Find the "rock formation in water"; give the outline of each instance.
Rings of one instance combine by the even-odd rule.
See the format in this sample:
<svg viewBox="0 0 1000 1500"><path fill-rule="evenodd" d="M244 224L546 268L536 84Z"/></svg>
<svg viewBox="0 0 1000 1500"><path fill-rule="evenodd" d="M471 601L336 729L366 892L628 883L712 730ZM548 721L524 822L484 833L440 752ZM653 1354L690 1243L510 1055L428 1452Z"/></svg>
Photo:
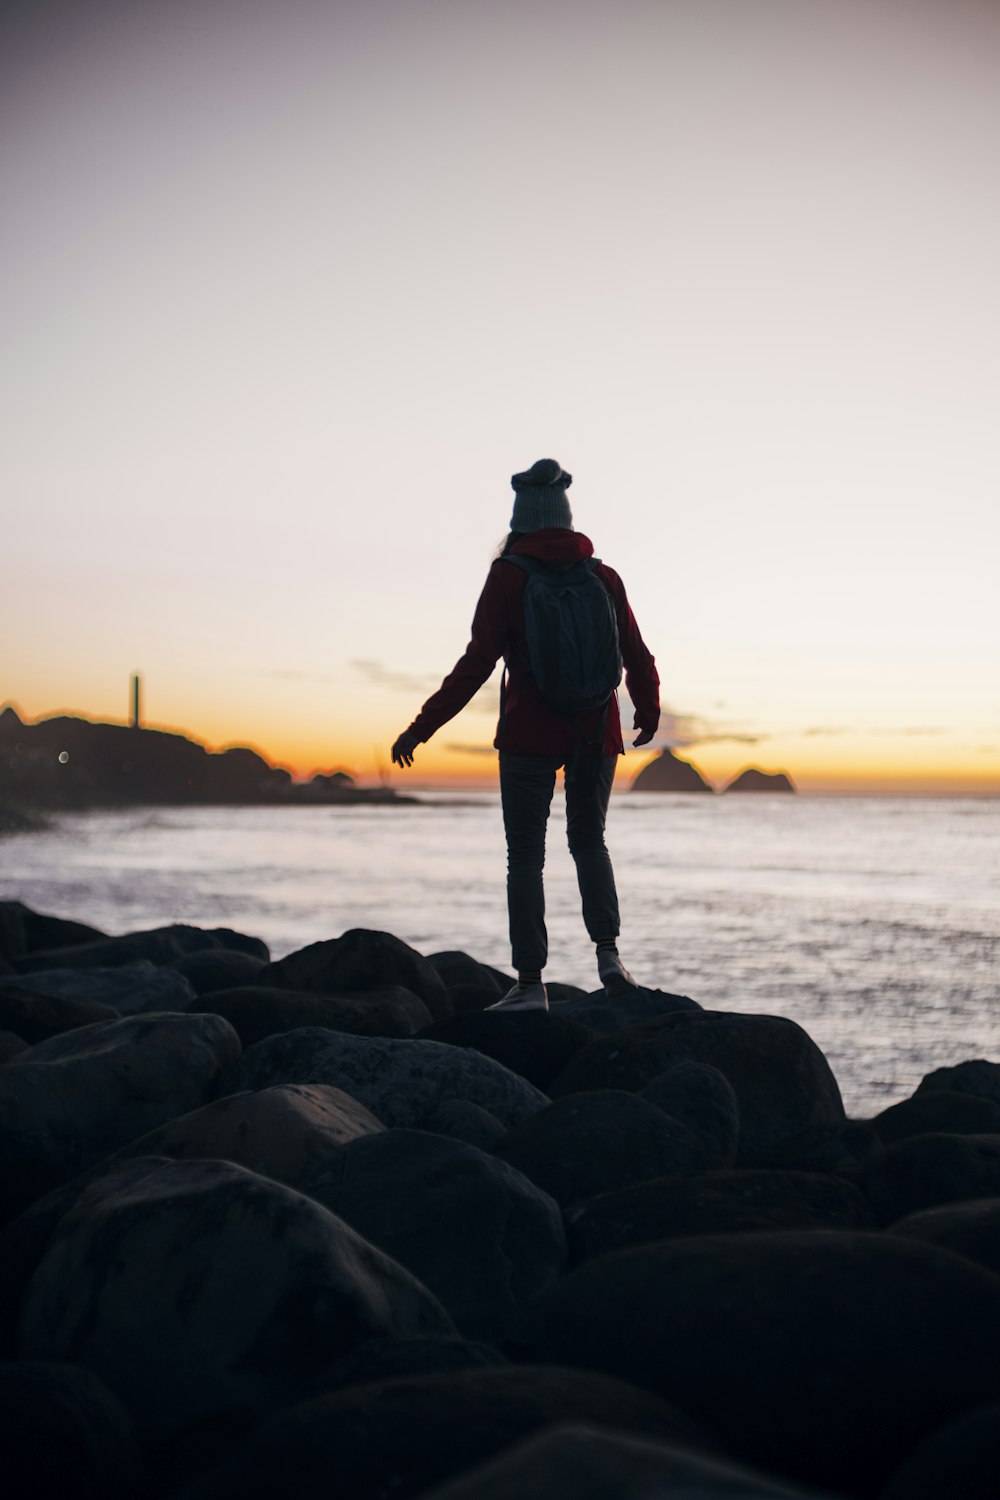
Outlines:
<svg viewBox="0 0 1000 1500"><path fill-rule="evenodd" d="M863 1121L847 1120L831 1067L809 1035L788 1018L713 1009L662 990L638 989L628 1005L552 983L550 1012L490 1012L506 977L457 950L425 957L389 934L355 930L272 963L263 942L229 930L176 925L117 937L7 901L0 906L0 1385L5 1494L265 1500L284 1493L436 1500L547 1500L553 1495L801 1497L834 1493L857 1500L994 1495L1000 1445L1000 1063L976 1059L930 1073L912 1096Z"/></svg>
<svg viewBox="0 0 1000 1500"><path fill-rule="evenodd" d="M683 793L712 793L713 789L705 780L693 764L678 757L670 749L664 749L658 756L641 770L632 782L631 791Z"/></svg>
<svg viewBox="0 0 1000 1500"><path fill-rule="evenodd" d="M795 793L796 787L786 772L767 773L755 767L744 769L723 789L724 793Z"/></svg>

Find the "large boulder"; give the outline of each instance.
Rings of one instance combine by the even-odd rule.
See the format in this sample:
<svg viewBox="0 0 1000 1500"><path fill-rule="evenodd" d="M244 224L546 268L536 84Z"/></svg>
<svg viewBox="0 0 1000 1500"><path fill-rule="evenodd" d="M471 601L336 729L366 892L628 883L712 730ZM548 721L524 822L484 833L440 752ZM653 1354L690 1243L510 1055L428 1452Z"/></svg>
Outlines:
<svg viewBox="0 0 1000 1500"><path fill-rule="evenodd" d="M56 1036L17 1056L0 1071L0 1199L7 1219L54 1186L65 1181L138 1136L235 1089L240 1051L238 1039L229 1024L217 1016L166 1014L95 1024Z"/></svg>
<svg viewBox="0 0 1000 1500"><path fill-rule="evenodd" d="M197 1002L192 1008L223 1015L235 1029L245 1049L267 1037L307 1027L319 1027L356 1035L379 1035L399 1038L412 1036L430 1024L430 1014L422 1001L411 991L399 986L388 986L362 994L329 995L254 985L216 992Z"/></svg>
<svg viewBox="0 0 1000 1500"><path fill-rule="evenodd" d="M1000 1196L1000 1135L960 1135L941 1133L929 1133L900 1140L867 1160L856 1171L855 1180L868 1197L877 1222L885 1226L920 1210L965 1200Z"/></svg>
<svg viewBox="0 0 1000 1500"><path fill-rule="evenodd" d="M419 1131L393 1130L348 1144L304 1178L302 1189L409 1270L440 1300L462 1335L499 1342L524 1338L530 1306L560 1275L566 1263L566 1242L560 1211L551 1198L510 1167L470 1145Z"/></svg>
<svg viewBox="0 0 1000 1500"><path fill-rule="evenodd" d="M339 938L313 943L266 967L259 975L259 983L267 986L324 993L355 993L397 985L410 990L424 1002L433 1019L442 1019L452 1013L446 987L432 964L415 950L391 934L367 929L350 929Z"/></svg>
<svg viewBox="0 0 1000 1500"><path fill-rule="evenodd" d="M274 1495L336 1496L338 1500L371 1500L382 1495L404 1500L488 1458L519 1439L561 1421L584 1421L669 1440L698 1441L692 1425L666 1402L616 1380L579 1370L513 1365L407 1377L343 1389L280 1413L232 1462L194 1483L176 1500L273 1500Z"/></svg>
<svg viewBox="0 0 1000 1500"><path fill-rule="evenodd" d="M541 1109L550 1101L526 1081L480 1053L430 1041L358 1037L314 1027L308 1027L265 1039L245 1052L242 1071L243 1087L256 1089L279 1083L324 1083L338 1087L363 1102L387 1127L416 1128L438 1105L456 1098L477 1103L507 1128Z"/></svg>
<svg viewBox="0 0 1000 1500"><path fill-rule="evenodd" d="M433 1024L420 1032L421 1037L459 1047L470 1047L495 1060L544 1091L552 1080L566 1065L572 1056L593 1040L593 1035L585 1026L551 1012L484 1011L457 1015Z"/></svg>
<svg viewBox="0 0 1000 1500"><path fill-rule="evenodd" d="M705 1150L708 1166L720 1169L732 1166L738 1154L740 1119L738 1099L729 1082L717 1068L697 1062L678 1063L652 1079L640 1092L641 1097L684 1125L698 1138Z"/></svg>
<svg viewBox="0 0 1000 1500"><path fill-rule="evenodd" d="M423 1492L422 1500L567 1500L690 1500L810 1500L806 1492L687 1447L656 1441L645 1436L613 1431L601 1425L557 1424L503 1450L493 1458L462 1473L442 1487Z"/></svg>
<svg viewBox="0 0 1000 1500"><path fill-rule="evenodd" d="M713 1171L700 1176L663 1178L608 1192L581 1203L567 1215L566 1225L572 1257L579 1261L642 1244L684 1236L780 1229L821 1229L867 1227L869 1220L868 1204L858 1189L844 1180L824 1174L756 1169Z"/></svg>
<svg viewBox="0 0 1000 1500"><path fill-rule="evenodd" d="M147 960L114 967L74 969L45 969L17 975L13 980L0 979L0 999L6 989L33 991L45 996L95 1003L112 1008L121 1016L186 1010L195 998L195 992L185 977L170 968L159 968Z"/></svg>
<svg viewBox="0 0 1000 1500"><path fill-rule="evenodd" d="M253 984L260 970L264 967L265 959L257 954L222 947L205 949L173 959L168 966L187 979L197 997L220 991Z"/></svg>
<svg viewBox="0 0 1000 1500"><path fill-rule="evenodd" d="M60 1223L29 1286L21 1317L18 1353L25 1358L68 1360L91 1370L120 1397L146 1439L163 1439L197 1423L259 1421L307 1387L318 1371L377 1334L448 1334L452 1326L440 1306L415 1279L311 1199L226 1161L170 1162L137 1179L138 1163L127 1163L87 1187Z"/></svg>
<svg viewBox="0 0 1000 1500"><path fill-rule="evenodd" d="M583 993L556 1003L550 1013L561 1018L576 1021L598 1035L608 1035L654 1020L663 1015L703 1010L691 997L666 992L656 988L623 986L611 998L603 988L588 994Z"/></svg>
<svg viewBox="0 0 1000 1500"><path fill-rule="evenodd" d="M448 990L466 986L489 991L497 996L506 992L514 982L512 978L458 950L448 950L428 955L427 961L432 965Z"/></svg>
<svg viewBox="0 0 1000 1500"><path fill-rule="evenodd" d="M443 1136L475 1146L483 1151L492 1152L506 1134L505 1129L496 1118L480 1106L464 1099L450 1099L435 1105L420 1121L419 1128L424 1131Z"/></svg>
<svg viewBox="0 0 1000 1500"><path fill-rule="evenodd" d="M602 1090L563 1097L510 1130L495 1152L553 1197L564 1210L585 1199L620 1186L678 1173L702 1172L706 1165L706 1152L691 1131L646 1101L624 1091Z"/></svg>
<svg viewBox="0 0 1000 1500"><path fill-rule="evenodd" d="M165 965L185 954L216 948L230 949L268 960L270 951L261 940L226 928L204 929L182 923L113 937L102 937L75 945L30 952L15 965L23 973L51 968L102 968L147 961L157 965Z"/></svg>
<svg viewBox="0 0 1000 1500"><path fill-rule="evenodd" d="M878 1500L997 1500L1000 1465L1000 1403L994 1403L965 1413L926 1436L904 1461L880 1495Z"/></svg>
<svg viewBox="0 0 1000 1500"><path fill-rule="evenodd" d="M83 1000L42 994L17 982L10 985L0 984L0 1026L17 1034L32 1046L60 1033L98 1022L112 1021L120 1018L120 1013L114 1007L92 1000Z"/></svg>
<svg viewBox="0 0 1000 1500"><path fill-rule="evenodd" d="M958 1253L1000 1275L1000 1196L954 1203L910 1214L891 1225L891 1233L914 1238Z"/></svg>
<svg viewBox="0 0 1000 1500"><path fill-rule="evenodd" d="M540 1357L603 1370L651 1389L705 1423L734 1457L780 1474L858 1496L872 1496L921 1437L951 1416L1000 1394L1000 1278L934 1246L865 1232L805 1231L677 1238L589 1261L558 1284L539 1305Z"/></svg>
<svg viewBox="0 0 1000 1500"><path fill-rule="evenodd" d="M1000 1063L981 1059L973 1059L948 1067L942 1067L925 1076L914 1093L918 1096L936 1090L965 1093L1000 1105Z"/></svg>
<svg viewBox="0 0 1000 1500"><path fill-rule="evenodd" d="M70 947L103 939L106 935L98 929L82 923L37 912L20 901L0 901L0 956L12 963L37 950L52 950Z"/></svg>
<svg viewBox="0 0 1000 1500"><path fill-rule="evenodd" d="M503 1366L509 1362L502 1352L486 1342L445 1335L401 1336L373 1338L331 1365L324 1367L316 1383L316 1396L347 1387L417 1375L439 1374L462 1370Z"/></svg>
<svg viewBox="0 0 1000 1500"><path fill-rule="evenodd" d="M919 1093L884 1110L869 1122L881 1144L886 1145L917 1135L933 1133L980 1134L1000 1134L1000 1103L968 1093L944 1089L935 1089Z"/></svg>
<svg viewBox="0 0 1000 1500"><path fill-rule="evenodd" d="M90 1372L66 1363L24 1360L0 1363L0 1424L3 1430L3 1500L131 1500L140 1490L141 1460L127 1412L109 1390Z"/></svg>
<svg viewBox="0 0 1000 1500"><path fill-rule="evenodd" d="M577 1054L550 1087L553 1097L597 1089L621 1089L638 1092L660 1074L680 1062L701 1062L716 1068L726 1077L738 1099L741 1120L739 1158L743 1165L773 1165L771 1157L786 1142L810 1128L843 1124L845 1116L839 1089L824 1055L803 1029L785 1017L696 1011L668 1015L598 1040Z"/></svg>
<svg viewBox="0 0 1000 1500"><path fill-rule="evenodd" d="M224 1159L297 1189L310 1172L328 1162L343 1145L384 1131L384 1127L362 1104L336 1088L314 1085L288 1085L230 1095L174 1120L133 1141L116 1154L115 1160L138 1157L161 1157L175 1160Z"/></svg>

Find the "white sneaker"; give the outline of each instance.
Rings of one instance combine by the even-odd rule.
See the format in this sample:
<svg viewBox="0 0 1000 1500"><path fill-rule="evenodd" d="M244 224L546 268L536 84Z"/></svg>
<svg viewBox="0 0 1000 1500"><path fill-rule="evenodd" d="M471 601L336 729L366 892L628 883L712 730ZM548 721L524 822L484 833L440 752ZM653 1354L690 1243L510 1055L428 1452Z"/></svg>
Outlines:
<svg viewBox="0 0 1000 1500"><path fill-rule="evenodd" d="M610 950L602 950L598 955L598 967L599 977L607 993L611 994L625 986L639 988L639 984L624 966L617 952Z"/></svg>
<svg viewBox="0 0 1000 1500"><path fill-rule="evenodd" d="M524 986L515 985L497 1002L485 1009L489 1011L505 1011L548 1010L548 1004L546 988L541 982Z"/></svg>

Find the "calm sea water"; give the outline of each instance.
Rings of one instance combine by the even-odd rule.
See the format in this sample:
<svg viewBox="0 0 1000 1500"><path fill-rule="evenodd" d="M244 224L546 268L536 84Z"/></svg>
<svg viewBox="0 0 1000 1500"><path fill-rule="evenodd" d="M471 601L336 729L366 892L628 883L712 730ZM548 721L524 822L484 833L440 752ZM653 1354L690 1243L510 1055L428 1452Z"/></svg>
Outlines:
<svg viewBox="0 0 1000 1500"><path fill-rule="evenodd" d="M788 1015L807 1029L831 1061L850 1111L865 1115L905 1095L930 1068L974 1056L1000 1056L1000 801L755 797L714 799L620 792L613 799L608 830L623 910L622 956L642 982L690 995L707 1007ZM357 925L390 930L425 953L455 948L508 968L502 830L496 795L444 795L408 808L151 810L68 816L44 833L9 838L0 843L0 894L116 932L175 921L232 926L264 937L276 956ZM595 965L584 930L558 795L550 830L546 884L551 955L547 977L595 988Z"/></svg>

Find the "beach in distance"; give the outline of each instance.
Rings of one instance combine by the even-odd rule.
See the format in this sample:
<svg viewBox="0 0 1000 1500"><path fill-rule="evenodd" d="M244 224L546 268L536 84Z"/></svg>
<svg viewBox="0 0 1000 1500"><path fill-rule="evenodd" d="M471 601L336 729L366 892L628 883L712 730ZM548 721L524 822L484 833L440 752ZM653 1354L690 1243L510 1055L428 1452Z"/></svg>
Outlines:
<svg viewBox="0 0 1000 1500"><path fill-rule="evenodd" d="M629 966L644 984L690 996L707 1008L787 1016L807 1029L830 1061L849 1112L868 1114L907 1094L930 1068L995 1052L1000 961L1000 800L789 797L707 798L629 793L624 786L614 793L608 832L626 918L620 947ZM264 938L275 957L358 926L392 932L424 954L456 948L508 971L502 825L495 793L436 793L410 807L162 808L58 815L46 831L7 838L0 847L0 894L116 933L175 922L229 926ZM546 872L549 979L592 989L597 983L558 807L553 807Z"/></svg>

